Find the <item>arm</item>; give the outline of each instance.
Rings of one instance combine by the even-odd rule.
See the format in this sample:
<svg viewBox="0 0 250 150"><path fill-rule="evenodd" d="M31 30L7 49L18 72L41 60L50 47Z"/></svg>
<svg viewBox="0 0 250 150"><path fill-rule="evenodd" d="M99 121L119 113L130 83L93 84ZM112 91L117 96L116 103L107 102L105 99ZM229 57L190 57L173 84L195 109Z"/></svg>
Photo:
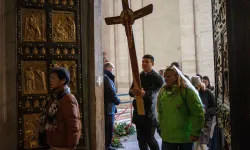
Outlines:
<svg viewBox="0 0 250 150"><path fill-rule="evenodd" d="M197 138L200 134L202 129L203 129L204 125L204 120L205 120L203 108L201 102L197 96L194 91L188 88L187 91L186 97L187 103L190 113L190 118L192 125L191 132L191 136L196 136Z"/></svg>
<svg viewBox="0 0 250 150"><path fill-rule="evenodd" d="M61 104L61 108L64 116L67 127L68 134L67 139L67 148L70 149L70 150L75 148L79 141L79 129L80 131L79 120L80 122L79 117L80 117L78 113L78 105L76 99L72 96L64 96L66 97Z"/></svg>
<svg viewBox="0 0 250 150"><path fill-rule="evenodd" d="M162 77L160 76L155 76L156 80L155 78L155 82L153 86L154 87L152 87L145 89L145 93L144 97L145 99L149 99L153 97L157 97L156 96L158 93L161 87L163 86L164 82Z"/></svg>
<svg viewBox="0 0 250 150"><path fill-rule="evenodd" d="M159 124L160 124L162 117L162 108L160 100L163 92L164 88L161 88L161 89L157 98L157 108L158 116L158 120Z"/></svg>
<svg viewBox="0 0 250 150"><path fill-rule="evenodd" d="M116 104L117 105L121 104L120 103L120 100L116 92L116 89L114 84L112 85L110 78L109 80L107 76L104 76L104 82L105 90L109 95L111 103L112 102Z"/></svg>
<svg viewBox="0 0 250 150"><path fill-rule="evenodd" d="M207 114L210 116L215 116L216 114L216 102L215 97L211 90L207 89L208 93L208 101Z"/></svg>
<svg viewBox="0 0 250 150"><path fill-rule="evenodd" d="M216 102L215 97L212 91L208 89L209 103L209 107L216 107Z"/></svg>

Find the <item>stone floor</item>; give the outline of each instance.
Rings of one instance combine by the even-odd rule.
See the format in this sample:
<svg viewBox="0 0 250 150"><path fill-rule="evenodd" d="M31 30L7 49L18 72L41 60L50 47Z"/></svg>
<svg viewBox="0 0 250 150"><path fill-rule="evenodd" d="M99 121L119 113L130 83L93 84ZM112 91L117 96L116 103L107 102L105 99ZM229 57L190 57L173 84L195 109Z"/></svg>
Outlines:
<svg viewBox="0 0 250 150"><path fill-rule="evenodd" d="M139 149L137 141L136 134L128 137L126 137L123 139L121 140L126 140L122 143L124 147L124 148L117 149L120 150L139 150ZM159 136L157 132L155 135L155 136L160 146L161 145L161 141L162 142L160 137Z"/></svg>

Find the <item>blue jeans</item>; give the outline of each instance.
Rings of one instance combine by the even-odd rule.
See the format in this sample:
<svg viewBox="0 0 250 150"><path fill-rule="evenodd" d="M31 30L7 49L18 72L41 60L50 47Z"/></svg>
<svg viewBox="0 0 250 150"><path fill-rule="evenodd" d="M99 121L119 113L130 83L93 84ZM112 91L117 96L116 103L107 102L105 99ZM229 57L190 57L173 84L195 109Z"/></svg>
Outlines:
<svg viewBox="0 0 250 150"><path fill-rule="evenodd" d="M163 149L166 150L192 150L193 148L193 143L172 143L164 142L163 140L162 145L163 143Z"/></svg>

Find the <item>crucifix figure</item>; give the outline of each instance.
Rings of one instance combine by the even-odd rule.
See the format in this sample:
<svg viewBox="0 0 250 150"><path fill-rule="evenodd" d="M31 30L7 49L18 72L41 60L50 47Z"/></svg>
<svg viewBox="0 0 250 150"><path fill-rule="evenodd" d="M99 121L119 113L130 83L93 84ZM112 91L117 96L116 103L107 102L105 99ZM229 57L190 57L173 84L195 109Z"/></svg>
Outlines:
<svg viewBox="0 0 250 150"><path fill-rule="evenodd" d="M136 53L135 44L133 35L133 31L132 26L134 23L134 21L147 15L153 12L153 5L151 4L138 10L134 12L129 7L129 5L128 0L122 0L123 11L121 12L120 16L104 18L107 25L122 24L125 28L128 44L130 57L132 69L134 85L135 90L136 89L141 89L140 74L139 75L138 63ZM138 112L139 115L145 115L143 98L139 96L136 96L136 100Z"/></svg>

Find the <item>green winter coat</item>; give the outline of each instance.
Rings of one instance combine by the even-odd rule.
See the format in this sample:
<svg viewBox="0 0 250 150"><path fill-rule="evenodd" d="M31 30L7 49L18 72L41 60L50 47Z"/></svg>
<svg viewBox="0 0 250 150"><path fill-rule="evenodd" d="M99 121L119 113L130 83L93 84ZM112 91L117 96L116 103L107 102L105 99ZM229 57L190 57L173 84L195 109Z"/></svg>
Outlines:
<svg viewBox="0 0 250 150"><path fill-rule="evenodd" d="M204 126L204 113L201 102L193 90L188 88L181 88L181 93L179 88L176 93L172 94L167 93L164 87L160 91L158 98L157 104L158 110L158 117L160 128L162 140L166 142L173 143L186 143L191 142L190 137L191 135L195 136L199 136Z"/></svg>

